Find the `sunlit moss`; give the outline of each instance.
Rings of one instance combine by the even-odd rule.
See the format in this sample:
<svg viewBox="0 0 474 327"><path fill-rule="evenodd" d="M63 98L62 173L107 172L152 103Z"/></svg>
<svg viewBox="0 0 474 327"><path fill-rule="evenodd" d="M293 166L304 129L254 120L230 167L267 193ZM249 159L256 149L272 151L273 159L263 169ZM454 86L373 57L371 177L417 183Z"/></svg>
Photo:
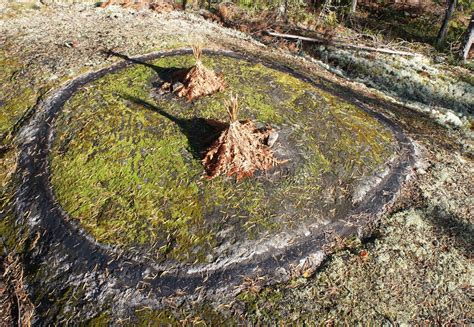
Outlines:
<svg viewBox="0 0 474 327"><path fill-rule="evenodd" d="M233 326L237 323L232 319L227 319L218 313L211 307L208 305L202 305L195 308L194 313L181 317L171 310L168 309L154 310L148 307L136 309L134 315L129 323L123 324L126 326L167 326L184 325L203 326Z"/></svg>
<svg viewBox="0 0 474 327"><path fill-rule="evenodd" d="M35 104L37 94L30 85L26 81L17 79L17 76L24 67L19 61L10 57L4 52L0 50L0 83L2 86L0 89L0 137L4 136L14 125L27 110Z"/></svg>
<svg viewBox="0 0 474 327"><path fill-rule="evenodd" d="M194 62L191 56L174 56L155 60L152 65L137 65L99 79L78 91L66 104L62 113L56 122L57 134L51 156L52 168L52 181L58 200L71 216L80 220L82 226L100 242L130 246L152 246L150 253L159 260L169 257L188 262L205 260L219 240L218 232L231 225L242 231L237 237L258 237L261 233L284 228L308 219L315 219L314 211L322 197L322 189L331 183L346 187L361 177L370 174L391 155L393 148L391 134L373 118L351 105L288 74L270 69L262 65L225 57L204 57L204 64L223 72L228 85L226 91L190 102L170 96L156 97L156 83L163 68L188 66ZM247 179L237 184L233 179L219 178L210 181L203 179L203 169L193 150L192 121L196 117L224 120L227 115L224 102L230 92L238 95L241 119L249 118L263 124L269 123L277 128L284 126L291 131L289 140L302 156L301 162L292 175L269 184L265 179Z"/></svg>

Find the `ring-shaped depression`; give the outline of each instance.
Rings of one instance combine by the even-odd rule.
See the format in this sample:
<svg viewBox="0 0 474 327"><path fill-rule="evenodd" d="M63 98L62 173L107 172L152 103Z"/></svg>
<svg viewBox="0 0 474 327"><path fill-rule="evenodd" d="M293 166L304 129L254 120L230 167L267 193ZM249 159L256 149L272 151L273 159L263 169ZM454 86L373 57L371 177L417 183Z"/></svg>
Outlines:
<svg viewBox="0 0 474 327"><path fill-rule="evenodd" d="M190 102L173 96L160 94L159 85L174 69L193 66L193 57L189 54L164 57L137 64L109 74L79 88L66 103L54 123L55 135L50 157L52 186L59 204L91 236L100 243L112 245L127 249L141 249L158 261L171 260L185 263L208 262L230 255L237 244L247 244L283 232L290 233L306 224L327 223L345 216L354 208L352 196L355 187L365 179L381 171L396 152L397 145L389 128L358 107L291 74L254 62L222 55L208 55L203 58L204 65L222 73L227 84L226 91ZM238 95L241 119L252 119L259 125L270 124L280 135L274 150L279 157L290 161L272 171L238 182L231 178L220 177L210 180L204 178L200 155L212 132L206 121L210 119L225 121L227 116L225 101L231 93Z"/></svg>

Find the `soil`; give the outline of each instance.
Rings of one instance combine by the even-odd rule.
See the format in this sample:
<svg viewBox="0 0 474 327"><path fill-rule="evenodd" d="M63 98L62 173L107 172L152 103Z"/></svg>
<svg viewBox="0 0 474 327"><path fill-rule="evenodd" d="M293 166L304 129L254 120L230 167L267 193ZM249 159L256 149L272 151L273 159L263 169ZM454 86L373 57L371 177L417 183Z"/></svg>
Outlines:
<svg viewBox="0 0 474 327"><path fill-rule="evenodd" d="M37 309L33 324L84 322L101 325L116 322L144 323L157 322L168 323L205 321L217 325L224 319L227 324L247 323L304 322L451 323L472 324L473 271L472 266L473 192L472 131L461 126L454 128L442 127L430 116L401 105L381 92L332 74L313 61L266 47L240 33L226 29L190 14L176 13L160 15L147 11L138 12L113 6L102 10L89 4L64 6L42 6L4 11L2 15L1 37L3 56L16 64L4 63L7 67L17 67L2 82L4 90L31 89L33 93L15 93L13 98L2 95L2 107L15 108L6 114L8 119L2 120L3 144L10 149L1 153L2 176L9 181L2 185L1 237L3 251L19 255L26 266L25 287ZM85 73L98 70L122 59L106 55L101 49L134 55L186 46L190 38L205 39L207 49L233 49L302 72L324 91L331 92L392 123L399 142L410 148L413 139L417 159L403 188L370 226L361 233L326 233L323 250L307 257L307 261L284 273L280 282L275 284L281 270L277 268L270 283L264 271L242 280L233 288L217 291L219 282L225 284L228 277L236 274L217 274L208 281L205 276L194 279L197 292L204 277L207 292L187 294L183 292L193 277L181 279L162 271L160 280L174 284L172 289L149 286L154 277L144 264L128 263L126 257L101 258L105 253L97 250L95 241L72 226L66 228L53 217L64 214L56 210L35 220L42 208L27 207L17 198L28 197L32 200L42 192L29 193L29 185L48 185L47 175L43 175L45 153L37 150L48 141L40 138L38 144L30 143L28 152L22 145L42 131L25 127L44 118L41 108L54 98L59 86L69 97L71 84L63 83ZM29 169L41 175L13 175L17 155L22 171ZM57 253L49 259L51 266L44 270L44 253ZM21 178L43 181L39 184L21 184ZM52 223L53 233L44 231L44 220ZM29 217L28 224L22 224L20 216ZM10 105L20 97L24 101L19 105ZM50 288L41 290L44 281L51 284ZM135 287L127 287L129 281L139 282ZM293 258L302 258L297 250ZM73 251L78 244L81 251Z"/></svg>

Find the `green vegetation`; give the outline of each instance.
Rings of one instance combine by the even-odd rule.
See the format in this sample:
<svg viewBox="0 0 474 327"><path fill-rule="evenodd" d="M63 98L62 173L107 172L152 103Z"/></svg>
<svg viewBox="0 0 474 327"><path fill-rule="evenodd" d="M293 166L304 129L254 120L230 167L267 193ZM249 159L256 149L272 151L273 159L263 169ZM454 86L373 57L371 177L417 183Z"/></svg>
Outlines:
<svg viewBox="0 0 474 327"><path fill-rule="evenodd" d="M230 224L236 227L235 238L255 237L269 230L280 230L306 219L316 219L322 198L321 188L332 189L335 196L348 193L357 179L370 174L391 156L394 150L390 132L368 115L347 103L289 75L259 65L224 57L208 57L203 60L205 65L224 71L226 81L229 86L226 92L199 99L192 104L172 96L155 97L156 87L152 86L157 77L157 67L138 65L107 76L81 89L72 97L55 123L57 134L51 156L53 186L60 204L90 233L100 242L128 246L150 246L148 253L160 260L170 258L188 262L204 261L218 241L217 233ZM239 183L229 179L219 178L209 181L202 178L203 170L193 145L205 134L196 123L195 117L224 120L226 116L224 101L230 91L239 96L241 118L248 118L289 131L288 142L302 157L295 171L287 177L270 182L263 178L247 179ZM182 67L192 64L191 55L157 59L152 63L158 67Z"/></svg>
<svg viewBox="0 0 474 327"><path fill-rule="evenodd" d="M24 79L19 78L21 75L21 70L26 68L18 61L13 59L4 52L0 50L0 67L3 67L0 71L0 83L2 87L0 90L0 98L1 102L0 107L0 142L6 134L29 108L35 104L37 94L35 92Z"/></svg>

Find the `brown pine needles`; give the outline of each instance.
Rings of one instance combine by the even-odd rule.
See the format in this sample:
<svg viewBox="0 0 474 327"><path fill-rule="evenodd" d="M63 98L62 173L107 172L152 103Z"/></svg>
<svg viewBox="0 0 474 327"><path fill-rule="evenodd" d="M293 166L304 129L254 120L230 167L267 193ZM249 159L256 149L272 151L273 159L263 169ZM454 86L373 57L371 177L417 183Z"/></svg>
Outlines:
<svg viewBox="0 0 474 327"><path fill-rule="evenodd" d="M146 0L142 1L124 0L123 1L117 0L108 0L101 3L99 8L105 8L112 5L116 4L120 4L124 8L132 8L136 10L140 10L146 8L154 11L158 13L167 13L172 11L176 8L171 1L167 0L160 1Z"/></svg>
<svg viewBox="0 0 474 327"><path fill-rule="evenodd" d="M177 78L170 83L164 83L161 88L166 91L172 88L172 92L181 97L185 97L190 101L199 97L212 94L225 89L225 83L221 74L217 74L212 70L205 67L201 61L202 51L202 47L194 44L193 49L193 53L196 61L195 65L183 73L176 74ZM178 83L178 87L174 88L172 86Z"/></svg>
<svg viewBox="0 0 474 327"><path fill-rule="evenodd" d="M23 282L23 269L18 258L14 258L12 255L8 255L0 259L0 324L27 327L31 325L31 320L34 314L34 310L35 308L26 291Z"/></svg>
<svg viewBox="0 0 474 327"><path fill-rule="evenodd" d="M211 145L202 161L207 174L207 178L211 179L217 176L222 175L230 176L236 175L237 182L246 177L252 177L256 170L264 171L269 169L282 162L275 158L270 148L266 143L272 131L272 127L267 127L263 129L257 129L253 122L249 121L237 121L238 105L237 98L231 96L230 100L227 104L230 123L217 140Z"/></svg>

